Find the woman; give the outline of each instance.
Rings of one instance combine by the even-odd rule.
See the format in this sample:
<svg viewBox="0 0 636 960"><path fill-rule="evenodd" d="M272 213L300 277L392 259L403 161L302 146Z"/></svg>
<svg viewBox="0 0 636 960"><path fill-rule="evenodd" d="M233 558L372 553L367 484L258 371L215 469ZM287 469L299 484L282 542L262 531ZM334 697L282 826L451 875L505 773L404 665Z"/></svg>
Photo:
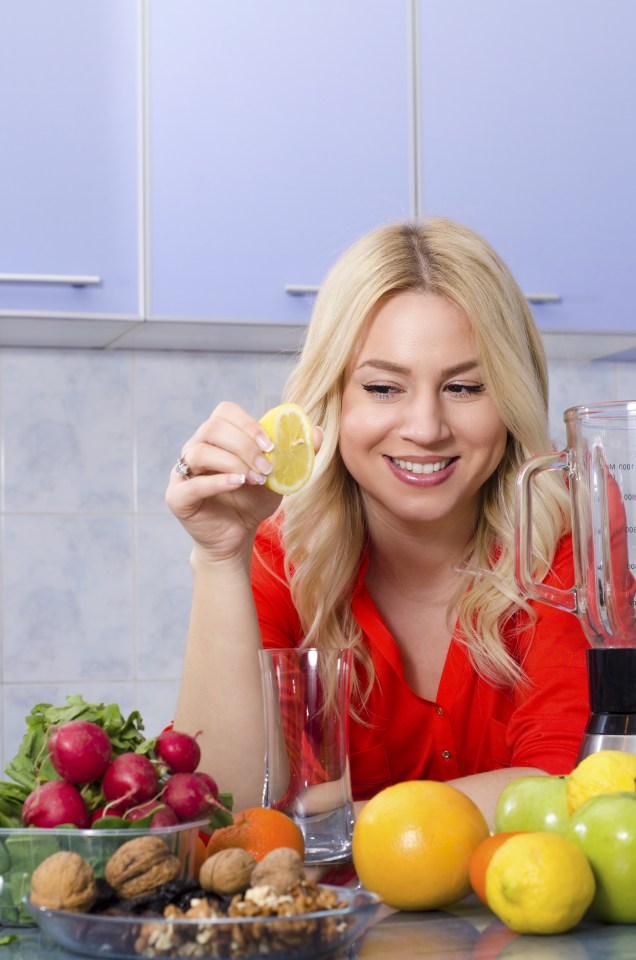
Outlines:
<svg viewBox="0 0 636 960"><path fill-rule="evenodd" d="M259 802L262 788L262 721L257 651L260 646L354 646L356 664L350 737L353 796L360 804L389 783L414 778L447 780L471 796L491 822L498 794L509 780L525 774L566 773L574 765L588 710L585 639L575 616L522 600L514 580L514 484L518 466L531 455L551 449L547 429L547 372L540 337L523 295L504 264L480 235L451 221L436 219L419 224L389 224L362 238L343 255L321 287L300 360L287 385L284 399L301 404L316 427L317 460L310 483L284 503L263 485L270 465L262 454L272 446L255 419L235 404L221 403L183 448L180 472L172 471L166 502L193 537L194 596L177 721L181 729L204 729L200 740L207 767L234 790L237 808ZM549 473L536 486L533 515L536 577L568 586L573 582L568 499L561 475Z"/></svg>

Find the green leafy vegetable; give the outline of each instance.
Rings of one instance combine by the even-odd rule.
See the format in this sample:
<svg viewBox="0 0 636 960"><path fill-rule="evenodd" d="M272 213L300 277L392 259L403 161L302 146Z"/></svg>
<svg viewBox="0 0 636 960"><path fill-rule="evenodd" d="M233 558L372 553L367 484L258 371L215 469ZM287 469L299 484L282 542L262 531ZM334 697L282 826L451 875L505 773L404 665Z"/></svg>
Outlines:
<svg viewBox="0 0 636 960"><path fill-rule="evenodd" d="M51 727L73 720L81 719L101 725L108 735L112 746L113 758L125 752L151 753L156 739L145 740L142 734L143 724L140 713L135 711L125 718L116 704L88 703L79 695L69 695L64 706L57 706L46 703L36 704L26 719L27 730L16 755L5 767L5 774L15 782L0 781L0 828L21 827L21 810L25 799L40 783L61 779L51 764L47 748L48 731ZM81 792L91 813L104 801L100 783L90 783L83 786Z"/></svg>

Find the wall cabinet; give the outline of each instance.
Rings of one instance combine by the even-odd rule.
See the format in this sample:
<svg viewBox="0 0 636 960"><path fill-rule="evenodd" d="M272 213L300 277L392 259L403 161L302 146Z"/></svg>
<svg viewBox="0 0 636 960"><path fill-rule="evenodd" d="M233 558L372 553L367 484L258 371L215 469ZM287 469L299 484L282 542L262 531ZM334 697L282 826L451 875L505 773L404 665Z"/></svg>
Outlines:
<svg viewBox="0 0 636 960"><path fill-rule="evenodd" d="M139 106L139 7L136 0L11 0L2 0L0 36L0 110L2 117L2 148L0 155L0 317L86 316L140 317Z"/></svg>
<svg viewBox="0 0 636 960"><path fill-rule="evenodd" d="M150 318L167 318L299 322L308 318L312 298L291 295L285 288L315 286L349 243L377 224L411 215L409 12L408 0L312 0L300 4L297 0L236 0L230 4L205 0L153 0L149 7L149 120L151 165Z"/></svg>
<svg viewBox="0 0 636 960"><path fill-rule="evenodd" d="M423 214L442 214L467 223L484 234L507 261L525 292L559 296L558 302L538 302L533 309L543 330L636 332L636 289L632 283L636 258L636 59L634 52L636 5L630 0L558 0L522 0L513 4L505 0L419 0L419 113L421 125L421 186Z"/></svg>

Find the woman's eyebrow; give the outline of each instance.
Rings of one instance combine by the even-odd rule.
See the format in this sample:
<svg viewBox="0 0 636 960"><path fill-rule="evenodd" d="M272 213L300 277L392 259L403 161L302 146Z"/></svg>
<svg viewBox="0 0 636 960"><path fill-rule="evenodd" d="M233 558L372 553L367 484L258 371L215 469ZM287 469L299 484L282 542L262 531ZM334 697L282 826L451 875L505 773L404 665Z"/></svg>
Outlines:
<svg viewBox="0 0 636 960"><path fill-rule="evenodd" d="M358 365L358 369L366 367L371 367L389 372L400 374L408 374L411 372L409 367L389 361L380 359L367 359ZM477 359L472 359L465 362L446 368L441 371L441 375L443 378L456 376L479 367L479 363Z"/></svg>

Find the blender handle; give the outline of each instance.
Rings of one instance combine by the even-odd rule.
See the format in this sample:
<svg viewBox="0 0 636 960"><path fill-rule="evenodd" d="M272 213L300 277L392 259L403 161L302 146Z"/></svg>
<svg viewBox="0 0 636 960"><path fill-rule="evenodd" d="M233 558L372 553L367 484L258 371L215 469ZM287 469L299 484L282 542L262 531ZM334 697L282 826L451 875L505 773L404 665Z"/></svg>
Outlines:
<svg viewBox="0 0 636 960"><path fill-rule="evenodd" d="M531 480L537 473L549 470L566 470L569 465L568 453L565 451L560 453L542 454L532 457L521 466L517 475L515 493L515 579L522 593L531 599L543 602L560 609L577 614L579 606L576 586L568 590L552 586L548 586L533 579L532 574L532 507Z"/></svg>

